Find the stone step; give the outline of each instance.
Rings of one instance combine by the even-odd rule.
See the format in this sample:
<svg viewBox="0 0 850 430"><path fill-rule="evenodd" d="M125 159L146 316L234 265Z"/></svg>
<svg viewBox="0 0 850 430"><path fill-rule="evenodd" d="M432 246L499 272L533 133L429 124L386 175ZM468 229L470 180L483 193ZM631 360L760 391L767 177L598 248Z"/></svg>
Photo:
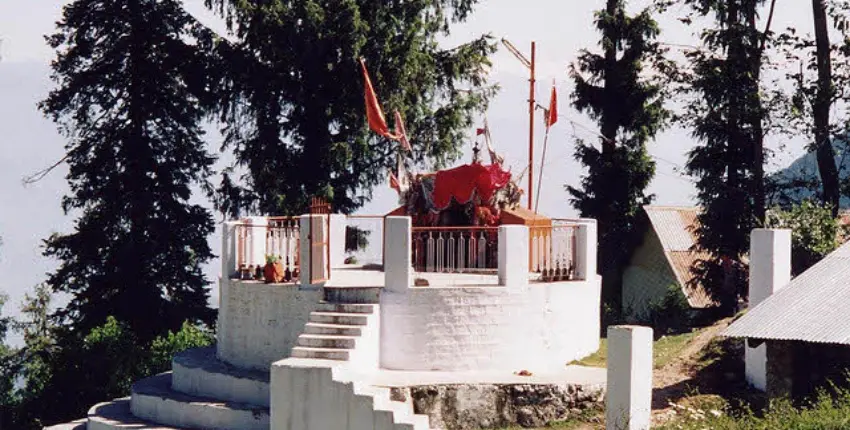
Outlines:
<svg viewBox="0 0 850 430"><path fill-rule="evenodd" d="M268 430L270 426L269 408L250 404L217 400L210 398L190 395L172 390L172 374L168 372L141 380L133 384L130 405L131 411L134 416L148 421L176 427L195 428L209 430Z"/></svg>
<svg viewBox="0 0 850 430"><path fill-rule="evenodd" d="M309 318L309 322L331 324L355 326L365 326L368 322L368 316L363 314L349 313L325 312L311 312Z"/></svg>
<svg viewBox="0 0 850 430"><path fill-rule="evenodd" d="M203 348L195 348L184 351L175 355L172 364L172 390L191 395L228 401L269 407L270 390L269 373L256 370L242 369L219 360L216 355L215 346Z"/></svg>
<svg viewBox="0 0 850 430"><path fill-rule="evenodd" d="M341 325L335 324L316 323L308 322L305 326L304 334L336 335L343 336L359 336L362 334L362 330L360 326Z"/></svg>
<svg viewBox="0 0 850 430"><path fill-rule="evenodd" d="M317 311L325 312L346 313L352 313L373 314L375 311L375 305L371 304L338 303L324 302L319 304Z"/></svg>
<svg viewBox="0 0 850 430"><path fill-rule="evenodd" d="M368 287L340 287L327 286L323 287L324 301L332 303L361 304L376 304L380 302L380 293L383 288L378 286Z"/></svg>
<svg viewBox="0 0 850 430"><path fill-rule="evenodd" d="M321 348L296 346L292 350L291 356L295 358L317 359L326 360L347 361L349 358L350 350L344 349Z"/></svg>
<svg viewBox="0 0 850 430"><path fill-rule="evenodd" d="M56 424L48 427L44 427L43 430L86 430L87 426L88 418L84 418L71 422Z"/></svg>
<svg viewBox="0 0 850 430"><path fill-rule="evenodd" d="M325 335L305 334L301 334L297 340L297 346L320 348L347 349L354 349L356 344L357 336L351 336Z"/></svg>
<svg viewBox="0 0 850 430"><path fill-rule="evenodd" d="M382 421L386 420L387 414L389 413L396 429L415 430L426 430L430 429L428 416L414 414L411 405L404 402L395 401L391 400L390 389L383 387L379 387L368 385L354 384L355 394L369 396L373 398L373 408Z"/></svg>
<svg viewBox="0 0 850 430"><path fill-rule="evenodd" d="M179 430L178 428L165 426L140 419L136 417L131 413L130 404L130 398L128 397L109 402L101 403L94 406L88 411L87 425L83 425L83 430Z"/></svg>

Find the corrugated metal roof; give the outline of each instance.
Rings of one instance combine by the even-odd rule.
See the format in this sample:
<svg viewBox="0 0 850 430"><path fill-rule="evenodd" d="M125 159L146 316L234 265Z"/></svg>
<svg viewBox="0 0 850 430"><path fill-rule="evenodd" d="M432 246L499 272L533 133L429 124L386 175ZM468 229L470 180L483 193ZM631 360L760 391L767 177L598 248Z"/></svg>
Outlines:
<svg viewBox="0 0 850 430"><path fill-rule="evenodd" d="M709 258L709 253L691 251L696 241L695 229L698 224L697 216L700 208L691 207L643 206L651 224L661 243L666 257L690 305L695 308L703 308L715 305L704 289L699 285L695 287L691 285L694 275L690 269L697 260Z"/></svg>
<svg viewBox="0 0 850 430"><path fill-rule="evenodd" d="M823 260L794 279L786 286L749 311L736 321L724 332L725 336L777 340L797 340L801 341L850 345L850 243L842 246Z"/></svg>

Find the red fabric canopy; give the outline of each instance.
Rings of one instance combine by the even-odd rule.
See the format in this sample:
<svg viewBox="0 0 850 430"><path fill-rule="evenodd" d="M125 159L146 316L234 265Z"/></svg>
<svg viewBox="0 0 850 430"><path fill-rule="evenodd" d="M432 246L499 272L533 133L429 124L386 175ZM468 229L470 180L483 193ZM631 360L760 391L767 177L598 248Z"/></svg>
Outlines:
<svg viewBox="0 0 850 430"><path fill-rule="evenodd" d="M437 210L445 210L450 204L453 197L459 204L467 204L472 198L476 192L483 203L490 201L496 191L506 186L511 179L511 173L504 171L498 164L486 165L473 163L437 172L431 200Z"/></svg>

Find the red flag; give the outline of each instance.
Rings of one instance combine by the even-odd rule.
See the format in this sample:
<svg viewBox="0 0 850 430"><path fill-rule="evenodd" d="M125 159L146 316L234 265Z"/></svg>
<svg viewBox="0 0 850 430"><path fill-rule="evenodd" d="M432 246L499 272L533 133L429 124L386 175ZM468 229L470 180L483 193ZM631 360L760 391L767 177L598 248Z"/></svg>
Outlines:
<svg viewBox="0 0 850 430"><path fill-rule="evenodd" d="M485 128L477 128L476 131L476 136L485 134L486 131Z"/></svg>
<svg viewBox="0 0 850 430"><path fill-rule="evenodd" d="M399 112L395 110L396 136L404 149L409 152L413 151L412 150L410 143L408 139L402 118Z"/></svg>
<svg viewBox="0 0 850 430"><path fill-rule="evenodd" d="M553 79L553 84L551 93L550 104L549 108L547 112L547 117L545 120L546 128L550 127L557 122L558 118L557 103L557 97L555 83Z"/></svg>
<svg viewBox="0 0 850 430"><path fill-rule="evenodd" d="M361 58L360 60L363 74L365 89L365 101L368 123L371 129L380 135L385 136L389 135L389 129L386 122L384 114L381 108L366 68L365 61Z"/></svg>

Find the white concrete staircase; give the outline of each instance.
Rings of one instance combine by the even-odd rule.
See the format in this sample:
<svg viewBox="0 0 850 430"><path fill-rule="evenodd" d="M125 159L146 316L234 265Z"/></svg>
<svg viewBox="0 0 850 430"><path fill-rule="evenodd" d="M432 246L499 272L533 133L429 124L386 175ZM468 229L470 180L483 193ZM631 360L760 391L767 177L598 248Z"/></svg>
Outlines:
<svg viewBox="0 0 850 430"><path fill-rule="evenodd" d="M134 383L130 397L96 405L89 410L87 424L89 430L143 429L148 430L195 429L226 430L268 430L270 426L269 395L269 373L236 368L216 359L213 347L187 350L177 355L173 361L173 371L150 377Z"/></svg>
<svg viewBox="0 0 850 430"><path fill-rule="evenodd" d="M304 331L299 337L291 355L296 358L319 359L345 361L352 359L352 354L356 355L358 342L362 343L370 334L378 335L378 333L370 333L377 324L368 324L377 318L377 305L371 304L346 304L322 303L318 311L314 311L310 315Z"/></svg>
<svg viewBox="0 0 850 430"><path fill-rule="evenodd" d="M378 301L379 291L365 287L361 288L337 288L326 291L325 297L327 301L321 304L318 310L311 313L304 330L292 351L291 358L274 363L272 367L273 384L277 387L272 396L272 405L276 408L272 424L273 428L290 430L313 429L358 430L426 430L430 429L428 416L414 414L411 403L392 400L390 390L357 381L356 374L377 370L379 358L380 315ZM281 396L278 402L275 396Z"/></svg>

